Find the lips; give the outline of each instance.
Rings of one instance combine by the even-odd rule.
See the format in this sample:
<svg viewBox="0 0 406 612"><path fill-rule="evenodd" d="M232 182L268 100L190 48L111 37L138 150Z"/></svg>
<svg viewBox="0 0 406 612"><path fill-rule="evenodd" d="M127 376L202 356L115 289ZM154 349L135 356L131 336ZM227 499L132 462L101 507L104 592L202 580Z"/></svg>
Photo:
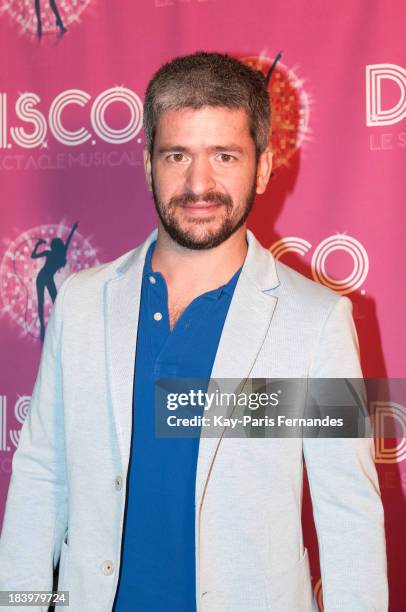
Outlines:
<svg viewBox="0 0 406 612"><path fill-rule="evenodd" d="M198 210L202 209L206 209L215 208L223 205L220 203L215 203L199 202L197 203L182 205L183 208L194 209Z"/></svg>

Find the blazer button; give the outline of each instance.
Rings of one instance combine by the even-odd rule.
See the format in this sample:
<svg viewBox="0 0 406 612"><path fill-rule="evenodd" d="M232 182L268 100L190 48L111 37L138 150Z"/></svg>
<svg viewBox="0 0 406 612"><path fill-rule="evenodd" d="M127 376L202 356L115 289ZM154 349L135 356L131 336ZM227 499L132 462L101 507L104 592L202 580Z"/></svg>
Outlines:
<svg viewBox="0 0 406 612"><path fill-rule="evenodd" d="M114 568L113 561L109 560L106 560L102 565L102 570L105 575L112 575L114 571Z"/></svg>
<svg viewBox="0 0 406 612"><path fill-rule="evenodd" d="M117 491L121 490L122 486L122 478L119 474L115 479L115 488Z"/></svg>

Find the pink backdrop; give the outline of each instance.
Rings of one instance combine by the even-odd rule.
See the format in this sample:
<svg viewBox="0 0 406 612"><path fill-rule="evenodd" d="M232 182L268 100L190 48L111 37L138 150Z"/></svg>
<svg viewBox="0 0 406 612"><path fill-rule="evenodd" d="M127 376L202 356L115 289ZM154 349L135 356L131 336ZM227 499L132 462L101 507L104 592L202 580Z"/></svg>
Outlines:
<svg viewBox="0 0 406 612"><path fill-rule="evenodd" d="M0 330L2 362L0 397L0 519L3 512L11 468L11 460L29 404L40 355L39 326L35 278L44 261L29 257L38 239L66 238L74 222L80 222L69 248L67 265L54 276L57 288L70 271L110 260L140 243L155 225L154 207L145 186L142 162L142 103L147 82L158 66L176 56L200 50L225 52L265 70L281 50L282 56L269 84L274 102L273 131L276 170L265 195L258 197L249 225L261 242L286 263L352 299L366 377L406 377L404 312L406 293L404 279L406 227L404 170L406 153L406 53L404 39L405 8L403 1L337 0L273 0L155 0L111 2L107 0L57 0L67 34L60 35L47 0L41 0L43 35L39 41L33 0L0 0L0 170L1 216L0 277ZM403 570L405 561L404 492L406 487L405 440L387 440L377 448L377 464L386 514L389 559L391 612L404 610ZM304 517L315 591L321 595L315 536L307 489ZM45 317L53 304L46 294Z"/></svg>

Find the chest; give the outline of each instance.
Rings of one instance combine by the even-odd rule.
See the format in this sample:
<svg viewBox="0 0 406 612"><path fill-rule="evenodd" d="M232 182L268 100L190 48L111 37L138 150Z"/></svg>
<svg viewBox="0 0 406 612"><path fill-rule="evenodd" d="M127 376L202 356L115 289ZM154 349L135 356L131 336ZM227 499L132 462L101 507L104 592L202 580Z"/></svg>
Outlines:
<svg viewBox="0 0 406 612"><path fill-rule="evenodd" d="M172 330L176 324L176 323L186 309L198 295L192 294L177 294L173 292L168 291L168 313L170 329Z"/></svg>

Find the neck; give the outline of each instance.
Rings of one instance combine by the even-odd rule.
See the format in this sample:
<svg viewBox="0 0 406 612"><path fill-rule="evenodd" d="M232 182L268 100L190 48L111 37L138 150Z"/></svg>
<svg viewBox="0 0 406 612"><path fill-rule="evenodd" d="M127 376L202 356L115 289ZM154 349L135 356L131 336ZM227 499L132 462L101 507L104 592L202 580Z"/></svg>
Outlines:
<svg viewBox="0 0 406 612"><path fill-rule="evenodd" d="M159 222L157 242L152 255L151 264L153 272L160 272L164 277L168 285L174 287L182 287L189 293L199 293L214 289L226 283L243 264L246 256L248 247L246 237L246 223L224 242L218 246L211 249L195 250L180 246L169 236Z"/></svg>

